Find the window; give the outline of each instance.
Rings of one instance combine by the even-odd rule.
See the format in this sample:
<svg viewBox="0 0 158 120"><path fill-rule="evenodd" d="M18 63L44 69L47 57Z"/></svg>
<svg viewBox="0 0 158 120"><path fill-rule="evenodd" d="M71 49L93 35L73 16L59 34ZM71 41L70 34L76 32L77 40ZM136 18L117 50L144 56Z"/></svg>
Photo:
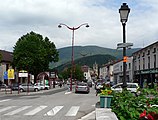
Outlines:
<svg viewBox="0 0 158 120"><path fill-rule="evenodd" d="M154 55L154 68L156 68L156 55Z"/></svg>
<svg viewBox="0 0 158 120"><path fill-rule="evenodd" d="M140 69L140 58L139 60L139 71Z"/></svg>
<svg viewBox="0 0 158 120"><path fill-rule="evenodd" d="M131 69L131 63L129 63L129 69Z"/></svg>
<svg viewBox="0 0 158 120"><path fill-rule="evenodd" d="M156 53L156 48L154 48L153 51L153 53Z"/></svg>
<svg viewBox="0 0 158 120"><path fill-rule="evenodd" d="M143 58L143 69L145 69L145 58Z"/></svg>
<svg viewBox="0 0 158 120"><path fill-rule="evenodd" d="M150 69L150 55L148 58L148 69Z"/></svg>
<svg viewBox="0 0 158 120"><path fill-rule="evenodd" d="M150 51L149 49L147 55L150 55Z"/></svg>
<svg viewBox="0 0 158 120"><path fill-rule="evenodd" d="M146 56L145 55L144 51L142 57Z"/></svg>
<svg viewBox="0 0 158 120"><path fill-rule="evenodd" d="M120 66L120 70L122 71L122 66Z"/></svg>

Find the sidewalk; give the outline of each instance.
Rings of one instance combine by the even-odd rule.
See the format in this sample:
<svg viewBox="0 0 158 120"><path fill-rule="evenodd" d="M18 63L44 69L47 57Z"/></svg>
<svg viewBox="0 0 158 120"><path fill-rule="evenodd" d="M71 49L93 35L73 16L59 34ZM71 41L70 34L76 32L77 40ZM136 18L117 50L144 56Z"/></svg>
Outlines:
<svg viewBox="0 0 158 120"><path fill-rule="evenodd" d="M96 120L118 120L118 119L114 112L112 112L110 108L100 108L100 103L98 103L100 102L96 103L96 107L95 111L96 115Z"/></svg>
<svg viewBox="0 0 158 120"><path fill-rule="evenodd" d="M52 88L48 90L41 90L37 92L23 92L13 91L11 92L10 90L4 91L6 90L1 91L3 90L0 90L0 97L5 96L18 96L31 95L38 95L46 93L52 92L52 91L56 93L56 92L63 91L67 89L67 87L61 87L61 88L58 86L54 87L56 88Z"/></svg>

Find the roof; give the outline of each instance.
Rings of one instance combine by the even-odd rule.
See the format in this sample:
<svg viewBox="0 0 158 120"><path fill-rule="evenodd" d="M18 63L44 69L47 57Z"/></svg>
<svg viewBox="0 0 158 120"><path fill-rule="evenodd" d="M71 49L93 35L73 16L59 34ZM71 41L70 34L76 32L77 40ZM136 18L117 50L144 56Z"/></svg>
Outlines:
<svg viewBox="0 0 158 120"><path fill-rule="evenodd" d="M0 50L0 54L2 55L2 59L1 62L12 62L13 60L13 53L8 51L2 50Z"/></svg>
<svg viewBox="0 0 158 120"><path fill-rule="evenodd" d="M158 41L157 41L153 43L137 51L132 54L140 53L139 52L152 46L158 44Z"/></svg>

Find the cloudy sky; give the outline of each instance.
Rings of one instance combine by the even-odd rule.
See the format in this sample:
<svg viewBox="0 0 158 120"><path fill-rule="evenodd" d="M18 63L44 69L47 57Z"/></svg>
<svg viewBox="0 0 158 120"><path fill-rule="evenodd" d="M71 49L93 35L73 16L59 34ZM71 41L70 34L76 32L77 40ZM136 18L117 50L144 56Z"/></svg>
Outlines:
<svg viewBox="0 0 158 120"><path fill-rule="evenodd" d="M134 48L146 46L157 41L158 41L158 0L0 0L0 49L10 51L12 51L15 44L20 37L32 31L42 35L42 36L47 37L56 44L56 48L60 48L64 47L71 46L72 35L72 31L63 26L61 29L57 27L59 23L63 23L71 27L77 27L83 23L87 23L91 26L87 28L83 26L79 29L75 31L75 45L78 46L96 45L97 46L111 48L115 49L117 46L117 44L122 42L122 25L120 21L120 16L118 10L123 2L127 3L131 10L126 27L126 34L127 38L126 41L134 44Z"/></svg>

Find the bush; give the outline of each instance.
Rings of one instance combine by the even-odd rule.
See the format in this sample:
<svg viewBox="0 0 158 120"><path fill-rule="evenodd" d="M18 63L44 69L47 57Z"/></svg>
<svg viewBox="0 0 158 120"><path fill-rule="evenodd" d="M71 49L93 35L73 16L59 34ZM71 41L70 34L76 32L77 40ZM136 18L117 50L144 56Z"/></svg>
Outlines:
<svg viewBox="0 0 158 120"><path fill-rule="evenodd" d="M141 113L143 113L145 109L147 112L148 113L153 112L157 114L158 114L158 108L156 107L152 107L152 105L157 104L158 104L158 93L156 92L153 91L155 90L144 89L143 91L142 89L140 95L136 96L135 96L130 92L124 89L122 93L114 93L114 95L111 106L112 110L117 116L119 120L138 120ZM148 97L149 96L151 97Z"/></svg>

